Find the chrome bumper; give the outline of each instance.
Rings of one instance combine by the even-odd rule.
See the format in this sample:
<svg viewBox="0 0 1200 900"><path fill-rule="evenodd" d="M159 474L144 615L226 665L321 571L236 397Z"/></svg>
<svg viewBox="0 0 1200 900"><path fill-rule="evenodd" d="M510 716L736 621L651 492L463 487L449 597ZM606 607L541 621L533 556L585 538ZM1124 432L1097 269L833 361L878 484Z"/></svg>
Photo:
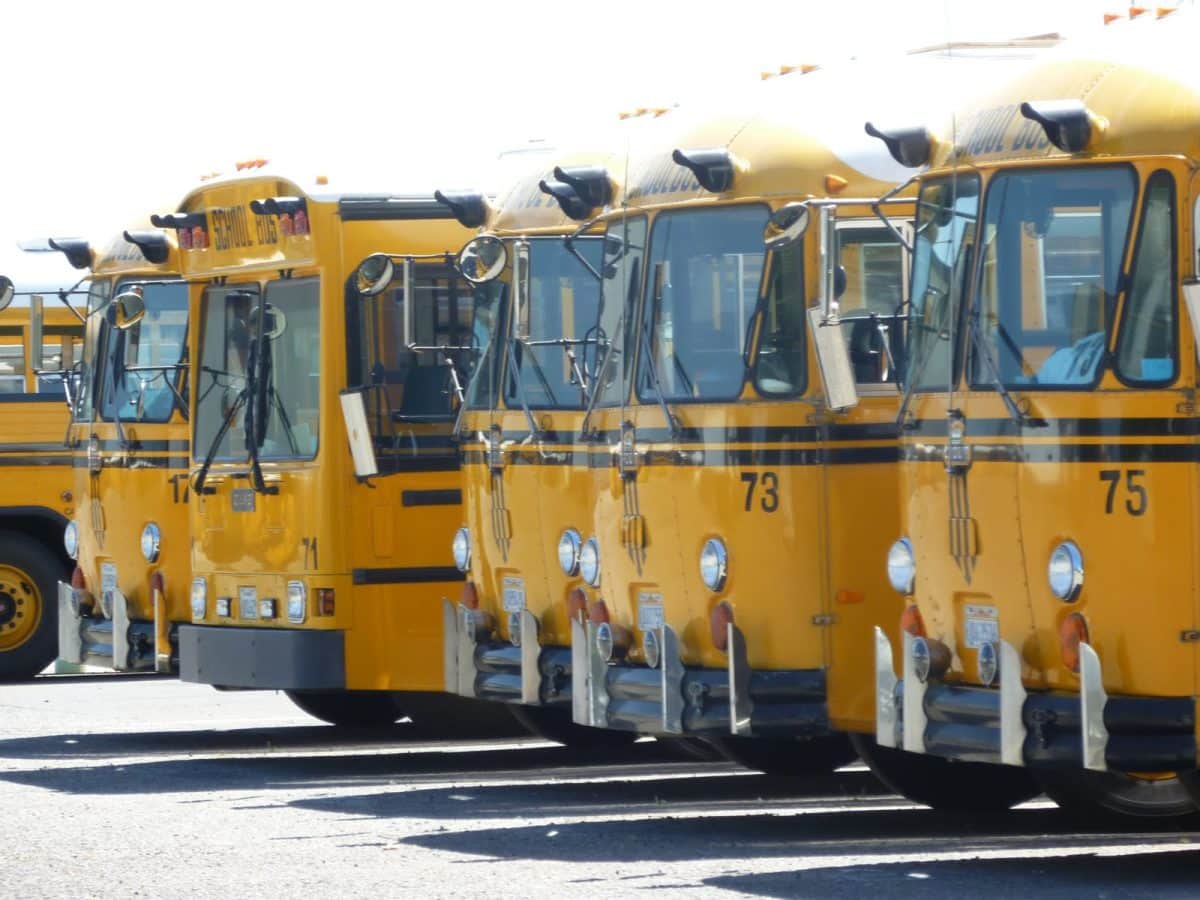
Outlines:
<svg viewBox="0 0 1200 900"><path fill-rule="evenodd" d="M1092 646L1080 644L1080 693L1026 692L1021 679L1021 658L1015 647L1001 640L998 689L917 679L913 663L913 636L904 634L900 677L895 673L892 645L882 630L875 628L876 738L879 745L956 759L1021 766L1074 766L1100 771L1172 771L1196 766L1195 709L1192 698L1108 697L1103 687L1101 661Z"/></svg>
<svg viewBox="0 0 1200 900"><path fill-rule="evenodd" d="M171 671L171 653L156 654L156 637L164 623L160 622L162 602L155 602L156 622L135 621L130 618L127 598L118 590L111 591L103 604L94 604L87 590L73 588L69 583L58 582L59 641L59 659L77 665L91 665L121 671ZM93 617L89 612L99 613Z"/></svg>
<svg viewBox="0 0 1200 900"><path fill-rule="evenodd" d="M571 703L572 669L572 654L569 648L540 645L538 620L531 611L521 611L520 647L514 646L509 642L479 639L471 617L476 613L462 605L443 600L444 683L446 691L463 697L529 705L555 705Z"/></svg>
<svg viewBox="0 0 1200 900"><path fill-rule="evenodd" d="M660 658L658 667L606 662L597 649L594 624L588 622L572 622L572 677L573 719L577 724L651 734L730 734L742 736L814 736L828 733L825 673L821 670L753 671L748 664L744 636L731 622L728 627L728 663L725 669L686 667L682 661L678 634L668 624L660 626L657 633Z"/></svg>

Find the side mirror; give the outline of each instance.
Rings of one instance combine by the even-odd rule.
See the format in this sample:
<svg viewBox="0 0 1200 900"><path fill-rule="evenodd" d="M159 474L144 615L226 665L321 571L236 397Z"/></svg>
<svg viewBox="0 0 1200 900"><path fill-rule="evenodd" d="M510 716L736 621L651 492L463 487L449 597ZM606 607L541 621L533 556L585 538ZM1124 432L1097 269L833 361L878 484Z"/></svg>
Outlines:
<svg viewBox="0 0 1200 900"><path fill-rule="evenodd" d="M361 262L355 271L355 286L360 295L367 296L374 296L383 292L393 280L395 269L394 262L388 254L382 253L377 253L369 256Z"/></svg>
<svg viewBox="0 0 1200 900"><path fill-rule="evenodd" d="M286 316L280 309L268 303L263 311L263 326L265 338L272 341L281 336L286 329ZM258 311L257 307L249 313L251 321L257 321Z"/></svg>
<svg viewBox="0 0 1200 900"><path fill-rule="evenodd" d="M15 295L15 288L11 279L6 276L0 275L0 310L7 308L11 303Z"/></svg>
<svg viewBox="0 0 1200 900"><path fill-rule="evenodd" d="M529 339L530 333L530 285L529 270L530 248L528 242L520 241L516 243L513 264L513 277L515 297L515 309L514 336L519 340Z"/></svg>
<svg viewBox="0 0 1200 900"><path fill-rule="evenodd" d="M135 286L117 295L109 305L106 314L109 325L121 331L130 329L144 318L146 311L143 290L140 286Z"/></svg>
<svg viewBox="0 0 1200 900"><path fill-rule="evenodd" d="M480 284L492 281L502 273L507 263L507 251L503 241L491 235L481 235L468 242L459 253L457 260L457 268L465 279L474 284Z"/></svg>
<svg viewBox="0 0 1200 900"><path fill-rule="evenodd" d="M824 205L820 210L820 267L823 275L821 298L817 305L809 309L809 322L827 404L831 409L847 409L857 405L858 398L849 350L837 316L838 274L841 270L843 291L845 286L845 273L837 259L836 211Z"/></svg>
<svg viewBox="0 0 1200 900"><path fill-rule="evenodd" d="M786 204L773 213L764 229L763 237L766 250L779 250L793 243L801 238L808 228L810 216L807 202L800 201Z"/></svg>
<svg viewBox="0 0 1200 900"><path fill-rule="evenodd" d="M341 406L355 472L357 478L364 479L378 475L378 466L365 409L364 393L362 389L345 391L340 394Z"/></svg>

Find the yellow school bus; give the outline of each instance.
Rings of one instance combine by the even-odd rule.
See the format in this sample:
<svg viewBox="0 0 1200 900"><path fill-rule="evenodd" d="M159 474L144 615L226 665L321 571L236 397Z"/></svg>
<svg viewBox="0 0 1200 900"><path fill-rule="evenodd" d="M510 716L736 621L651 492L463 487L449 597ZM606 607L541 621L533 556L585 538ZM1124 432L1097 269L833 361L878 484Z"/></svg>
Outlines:
<svg viewBox="0 0 1200 900"><path fill-rule="evenodd" d="M56 583L69 575L72 562L63 549L62 532L76 508L70 453L64 441L69 420L69 375L77 359L83 336L82 312L75 308L73 290L34 292L18 290L7 277L0 277L0 466L4 467L4 486L0 493L0 682L33 677L54 660L57 640Z"/></svg>
<svg viewBox="0 0 1200 900"><path fill-rule="evenodd" d="M458 596L444 600L445 690L463 696L508 703L517 719L542 736L565 743L614 742L611 735L571 723L570 597L584 588L578 572L561 569L557 549L562 533L546 515L570 508L572 521L590 514L587 470L571 465L587 400L589 379L605 341L597 330L602 236L589 227L591 219L619 194L619 173L611 171L609 153L577 153L553 163L542 161L491 205L479 194L448 192L438 194L464 224L480 226L480 234L463 248L460 270L480 288L477 322L487 321L487 344L470 385L458 425L463 459L464 523L453 538L454 561L467 577Z"/></svg>
<svg viewBox="0 0 1200 900"><path fill-rule="evenodd" d="M872 730L871 646L862 631L891 601L879 559L895 517L896 431L898 343L893 321L906 296L903 233L876 220L872 201L912 175L912 165L891 164L844 112L903 92L897 85L927 77L969 78L955 56L941 51L823 70L798 68L759 87L734 114L711 113L678 122L666 140L632 159L620 206L604 215L600 331L609 342L595 379L575 458L592 476L590 515L580 522L560 517L554 524L579 536L576 554L562 553L563 566L576 565L586 584L584 604L572 606L573 696L577 723L629 731L710 737L731 757L755 768L792 773L828 770L854 757L844 732ZM892 199L891 208L900 217L912 202ZM998 59L1021 50L992 47Z"/></svg>
<svg viewBox="0 0 1200 900"><path fill-rule="evenodd" d="M152 229L149 220L125 231L102 250L94 251L83 242L61 239L51 242L73 261L90 269L85 335L67 441L74 454L76 516L66 525L63 544L76 565L70 579L58 583L58 656L65 662L129 671L175 672L178 668L176 627L189 619L189 537L186 506L188 453L187 290L178 276L178 250L174 234Z"/></svg>
<svg viewBox="0 0 1200 900"><path fill-rule="evenodd" d="M933 159L920 184L901 434L901 530L886 558L891 585L904 599L902 642L888 636L897 619L880 619L876 635L877 749L863 752L873 768L902 792L938 806L956 791L1004 805L1020 797L1016 780L973 777L957 766L931 788L911 766L919 758L1000 763L1073 811L1169 816L1193 812L1183 783L1195 779L1197 626L1196 520L1197 237L1200 83L1188 65L1200 27L1192 13L1118 23L1096 37L1068 42L1023 73L976 97L957 117L954 140L907 129L907 148Z"/></svg>
<svg viewBox="0 0 1200 900"><path fill-rule="evenodd" d="M456 385L464 382L472 353L473 295L453 269L453 255L470 235L433 197L341 193L320 178L297 182L255 163L242 171L204 183L158 223L179 234L181 269L189 286L192 329L188 349L193 368L190 524L192 536L190 622L179 629L181 678L224 687L283 689L305 710L334 723L384 722L416 712L423 693L442 690L441 598L463 581L447 549L462 512L456 447L451 443Z"/></svg>

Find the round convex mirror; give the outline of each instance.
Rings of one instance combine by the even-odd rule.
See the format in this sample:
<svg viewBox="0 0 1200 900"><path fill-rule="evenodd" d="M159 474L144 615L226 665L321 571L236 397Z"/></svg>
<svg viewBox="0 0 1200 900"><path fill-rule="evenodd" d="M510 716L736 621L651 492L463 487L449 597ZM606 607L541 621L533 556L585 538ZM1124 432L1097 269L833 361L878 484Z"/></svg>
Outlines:
<svg viewBox="0 0 1200 900"><path fill-rule="evenodd" d="M15 295L15 289L12 280L6 276L0 275L0 310L7 308L11 303Z"/></svg>
<svg viewBox="0 0 1200 900"><path fill-rule="evenodd" d="M357 267L355 279L356 288L362 296L374 296L383 292L393 280L395 269L394 261L387 253L377 253L369 256Z"/></svg>
<svg viewBox="0 0 1200 900"><path fill-rule="evenodd" d="M491 281L499 276L507 263L507 252L503 241L491 235L483 235L473 239L464 246L458 257L458 268L463 277L472 283L479 284Z"/></svg>
<svg viewBox="0 0 1200 900"><path fill-rule="evenodd" d="M809 206L803 202L792 202L778 209L770 218L764 230L764 243L767 250L776 250L787 246L800 238L805 232L809 223Z"/></svg>
<svg viewBox="0 0 1200 900"><path fill-rule="evenodd" d="M142 320L146 313L143 290L140 286L133 286L117 295L108 307L109 324L122 331L132 327Z"/></svg>

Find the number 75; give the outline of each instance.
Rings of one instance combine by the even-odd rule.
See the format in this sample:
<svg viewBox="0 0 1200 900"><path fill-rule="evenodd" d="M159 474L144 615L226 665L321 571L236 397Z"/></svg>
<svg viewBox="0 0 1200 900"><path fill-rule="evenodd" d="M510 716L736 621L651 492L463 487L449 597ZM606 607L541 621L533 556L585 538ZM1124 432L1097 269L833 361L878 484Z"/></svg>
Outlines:
<svg viewBox="0 0 1200 900"><path fill-rule="evenodd" d="M1099 474L1100 480L1108 482L1105 510L1105 514L1113 514L1117 491L1123 479L1126 496L1124 502L1125 511L1132 516L1140 516L1145 513L1148 505L1148 493L1145 487L1140 481L1145 475L1145 471L1140 469L1124 470L1124 480L1121 470L1101 470Z"/></svg>

